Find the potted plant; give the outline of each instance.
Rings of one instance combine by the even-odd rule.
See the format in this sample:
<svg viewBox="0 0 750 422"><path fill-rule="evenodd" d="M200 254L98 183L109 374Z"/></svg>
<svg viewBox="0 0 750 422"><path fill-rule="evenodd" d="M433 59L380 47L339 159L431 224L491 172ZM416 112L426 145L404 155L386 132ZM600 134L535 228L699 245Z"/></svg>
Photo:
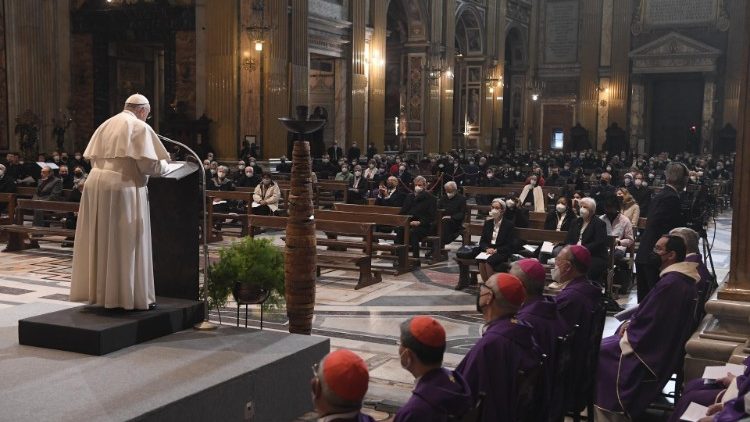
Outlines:
<svg viewBox="0 0 750 422"><path fill-rule="evenodd" d="M259 303L278 304L284 296L284 255L280 248L273 245L269 239L259 239L247 237L219 250L219 260L209 267L209 276L208 293L209 305L218 310L225 305L231 292L237 302L243 304Z"/></svg>

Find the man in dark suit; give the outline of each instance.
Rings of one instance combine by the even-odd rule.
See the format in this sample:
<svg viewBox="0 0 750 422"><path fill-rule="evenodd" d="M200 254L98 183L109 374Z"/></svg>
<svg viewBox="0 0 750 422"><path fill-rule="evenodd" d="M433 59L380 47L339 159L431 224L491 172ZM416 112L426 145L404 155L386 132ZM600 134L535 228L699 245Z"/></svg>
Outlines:
<svg viewBox="0 0 750 422"><path fill-rule="evenodd" d="M328 148L327 153L328 151L329 158L335 162L338 162L339 159L343 157L343 149L339 146L337 141L334 141L332 146Z"/></svg>
<svg viewBox="0 0 750 422"><path fill-rule="evenodd" d="M62 192L62 180L54 176L50 167L45 165L41 170L41 175L36 192L32 199L37 200L59 201L63 199ZM49 225L48 223L44 223L44 212L40 211L34 211L33 225L38 226Z"/></svg>
<svg viewBox="0 0 750 422"><path fill-rule="evenodd" d="M687 183L689 173L687 168L683 163L673 162L668 165L665 171L666 184L662 190L650 200L646 226L640 238L640 245L635 258L638 293L638 302L641 302L655 285L659 278L659 269L658 256L654 257L653 249L660 237L676 227L684 226L684 218L681 213L679 193L683 191Z"/></svg>
<svg viewBox="0 0 750 422"><path fill-rule="evenodd" d="M457 191L457 184L453 181L449 181L444 186L446 195L439 200L438 208L444 210L442 219L443 231L442 245L446 245L454 241L463 229L463 222L465 217L466 205L466 198Z"/></svg>
<svg viewBox="0 0 750 422"><path fill-rule="evenodd" d="M507 271L508 267L508 260L516 242L515 226L510 218L505 218L506 204L501 198L494 198L491 203L491 209L489 213L489 219L485 221L482 232L479 244L481 251L489 254L487 260L479 263L480 274L485 281L489 279L494 273Z"/></svg>
<svg viewBox="0 0 750 422"><path fill-rule="evenodd" d="M368 148L367 149L367 156L368 160L371 160L378 152L377 148L375 147L374 143L370 143Z"/></svg>
<svg viewBox="0 0 750 422"><path fill-rule="evenodd" d="M356 142L353 142L350 148L348 149L347 154L347 159L348 163L352 163L356 164L360 161L359 160L361 153L361 151Z"/></svg>
<svg viewBox="0 0 750 422"><path fill-rule="evenodd" d="M591 191L591 197L598 203L597 207L596 214L601 215L605 213L604 207L603 205L605 197L616 194L616 190L615 186L611 182L611 175L607 172L603 172L600 177L600 182L599 186L594 187Z"/></svg>
<svg viewBox="0 0 750 422"><path fill-rule="evenodd" d="M596 201L587 197L580 200L580 217L572 221L565 240L566 245L581 245L587 248L591 256L591 262L588 267L587 278L593 281L601 282L605 270L608 255L606 223L595 215L595 211L597 207Z"/></svg>
<svg viewBox="0 0 750 422"><path fill-rule="evenodd" d="M376 200L376 205L396 207L401 207L404 203L405 197L406 195L398 188L399 182L395 176L389 176L386 182L386 185L380 187Z"/></svg>
<svg viewBox="0 0 750 422"><path fill-rule="evenodd" d="M414 258L419 258L419 249L420 243L424 238L430 234L434 222L437 209L437 202L435 197L431 193L426 190L426 179L421 176L417 176L414 180L414 193L407 195L399 214L411 216L410 225L410 247ZM403 229L399 228L397 232L396 244L403 244L404 238ZM419 267L419 260L417 264Z"/></svg>

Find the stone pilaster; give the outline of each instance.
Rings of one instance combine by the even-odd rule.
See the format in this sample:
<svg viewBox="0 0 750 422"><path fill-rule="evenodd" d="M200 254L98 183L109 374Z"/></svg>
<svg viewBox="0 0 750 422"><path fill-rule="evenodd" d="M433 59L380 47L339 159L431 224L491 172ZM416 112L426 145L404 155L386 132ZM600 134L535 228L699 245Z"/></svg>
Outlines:
<svg viewBox="0 0 750 422"><path fill-rule="evenodd" d="M632 80L630 104L630 127L629 131L631 147L637 151L638 139L645 139L643 131L644 129L645 91L644 83L642 77L635 75Z"/></svg>
<svg viewBox="0 0 750 422"><path fill-rule="evenodd" d="M578 56L580 67L579 90L577 104L578 108L577 117L583 127L587 128L591 134L596 133L598 100L599 94L598 89L599 55L591 53L598 51L600 46L601 26L601 0L581 0L580 13L579 51ZM599 149L599 143L591 142L595 147Z"/></svg>
<svg viewBox="0 0 750 422"><path fill-rule="evenodd" d="M246 30L250 25L260 21L260 17L253 16L252 2L241 1L240 6L240 20L241 24L239 37L241 68L239 81L240 85L239 93L240 101L240 109L239 118L240 130L239 134L241 139L246 135L255 136L257 144L260 135L261 119L261 92L260 88L261 84L262 66L261 61L264 53L255 50L255 40L250 37ZM250 62L254 64L253 71L247 66ZM266 42L264 48L268 46Z"/></svg>
<svg viewBox="0 0 750 422"><path fill-rule="evenodd" d="M352 27L351 58L350 76L351 90L351 99L349 106L350 125L347 132L346 148L353 142L357 142L361 149L365 144L365 107L367 83L367 79L365 71L366 51L366 1L354 1L349 4Z"/></svg>
<svg viewBox="0 0 750 422"><path fill-rule="evenodd" d="M288 72L287 73L289 38L288 10L286 1L269 1L265 3L266 22L273 22L267 36L267 41L264 46L262 72L263 84L263 100L261 106L263 110L262 128L263 132L262 144L264 157L278 157L287 153L287 131L278 121L279 117L290 116Z"/></svg>
<svg viewBox="0 0 750 422"><path fill-rule="evenodd" d="M747 30L745 26L745 18L747 3L745 0L727 0L726 3L730 20L730 25L728 35L727 52L732 52L726 55L726 62L724 82L723 109L723 119L721 126L727 123L731 124L733 127L738 128L740 116L740 87L745 69L743 67L748 51L745 35Z"/></svg>
<svg viewBox="0 0 750 422"><path fill-rule="evenodd" d="M453 135L454 131L453 122L454 75L442 74L440 89L440 128L439 145L438 150L441 152L446 152L453 148ZM446 66L451 72L455 72L456 68L455 63L455 44L453 41L455 38L455 11L456 7L455 0L443 0L442 7L441 13L443 20L445 39L451 42L445 42L445 52Z"/></svg>
<svg viewBox="0 0 750 422"><path fill-rule="evenodd" d="M308 52L308 0L292 0L290 56L290 69L291 91L290 116L296 115L295 107L301 105L308 106L308 85L309 81L308 68L309 57Z"/></svg>
<svg viewBox="0 0 750 422"><path fill-rule="evenodd" d="M378 1L370 1L370 24L373 29L370 45L370 53L369 78L368 83L369 87L368 125L368 142L374 142L378 151L384 151L385 123L385 67L387 20L387 14L388 2ZM361 145L361 150L365 153L367 145Z"/></svg>
<svg viewBox="0 0 750 422"><path fill-rule="evenodd" d="M611 71L609 87L607 92L608 110L608 123L617 122L620 127L625 127L627 120L627 107L629 91L630 61L628 54L630 50L630 23L632 14L630 8L630 1L614 1L613 6ZM605 138L600 138L597 142L603 142Z"/></svg>

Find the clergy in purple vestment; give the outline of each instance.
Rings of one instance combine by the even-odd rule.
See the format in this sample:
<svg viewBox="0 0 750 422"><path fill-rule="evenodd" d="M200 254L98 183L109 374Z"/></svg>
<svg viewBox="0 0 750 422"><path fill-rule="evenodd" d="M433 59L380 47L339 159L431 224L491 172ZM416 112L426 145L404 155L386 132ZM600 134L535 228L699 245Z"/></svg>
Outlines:
<svg viewBox="0 0 750 422"><path fill-rule="evenodd" d="M745 370L743 374L735 377L730 374L721 379L713 380L709 380L702 378L693 379L686 383L682 393L668 422L678 422L688 407L692 402L705 406L721 406L721 403L736 398L738 394L732 394L728 390L733 390L732 382L738 391L743 385L750 385L750 356L744 360Z"/></svg>
<svg viewBox="0 0 750 422"><path fill-rule="evenodd" d="M544 268L537 259L530 258L517 261L512 264L509 273L519 278L524 286L527 297L516 317L520 320L530 324L537 342L541 350L547 357L546 361L551 364L545 364L545 403L540 403L540 407L546 411L543 417L555 420L562 414L563 397L564 389L554 385L556 368L554 364L557 360L556 347L557 338L565 336L569 331L568 325L558 312L556 303L551 300L546 300L543 295L546 277Z"/></svg>
<svg viewBox="0 0 750 422"><path fill-rule="evenodd" d="M367 365L361 358L351 351L344 349L340 349L326 355L319 364L313 366L314 375L311 381L312 396L315 409L319 416L318 422L374 422L373 418L361 412L362 402L367 391L369 383L369 373Z"/></svg>
<svg viewBox="0 0 750 422"><path fill-rule="evenodd" d="M525 292L522 284L518 278L506 273L498 273L491 276L485 283L481 283L477 303L478 309L482 314L486 324L483 335L467 354L455 370L467 381L475 401L482 395L483 399L482 421L516 421L516 406L519 396L517 383L519 371L528 371L538 366L541 359L541 353L533 338L532 328L527 324L513 317L525 300Z"/></svg>
<svg viewBox="0 0 750 422"><path fill-rule="evenodd" d="M702 308L708 298L707 292L711 289L713 282L713 277L704 263L702 257L699 252L699 235L693 230L686 227L681 227L670 230L669 234L680 236L685 241L686 249L686 262L692 262L698 264L698 271L700 278L696 286L701 301L698 305Z"/></svg>
<svg viewBox="0 0 750 422"><path fill-rule="evenodd" d="M684 262L685 254L685 244L682 238L674 235L665 235L658 240L653 252L661 262L660 278L655 287L648 293L630 319L622 324L615 335L602 340L597 376L596 408L598 421L610 421L627 420L638 417L659 394L680 362L685 344L695 326L696 307L698 298L696 284L700 278L695 263Z"/></svg>
<svg viewBox="0 0 750 422"><path fill-rule="evenodd" d="M416 385L409 400L396 414L394 422L419 422L423 421L444 422L451 420L458 420L471 410L473 402L469 386L459 373L442 368L443 357L446 346L446 332L438 321L428 316L417 316L403 322L400 327L400 338L399 355L402 367L411 373L416 378Z"/></svg>
<svg viewBox="0 0 750 422"><path fill-rule="evenodd" d="M727 401L722 405L717 405L709 407L707 414L708 416L699 420L699 422L730 422L747 421L750 416L750 377L746 377L741 380L737 376L737 394L735 398Z"/></svg>

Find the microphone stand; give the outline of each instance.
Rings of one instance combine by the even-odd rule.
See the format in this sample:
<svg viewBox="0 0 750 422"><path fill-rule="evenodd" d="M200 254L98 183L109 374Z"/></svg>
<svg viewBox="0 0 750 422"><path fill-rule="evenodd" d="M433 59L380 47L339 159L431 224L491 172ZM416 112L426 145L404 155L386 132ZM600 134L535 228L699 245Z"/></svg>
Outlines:
<svg viewBox="0 0 750 422"><path fill-rule="evenodd" d="M204 331L213 330L218 327L209 321L208 291L207 286L209 279L209 265L208 242L208 224L206 218L206 203L207 199L206 192L206 175L200 157L190 148L186 145L182 143L158 134L156 135L163 141L177 145L187 151L196 161L199 166L199 170L201 174L201 194L203 218L202 248L204 260L204 279L202 292L204 305L204 320L194 325L194 329Z"/></svg>

